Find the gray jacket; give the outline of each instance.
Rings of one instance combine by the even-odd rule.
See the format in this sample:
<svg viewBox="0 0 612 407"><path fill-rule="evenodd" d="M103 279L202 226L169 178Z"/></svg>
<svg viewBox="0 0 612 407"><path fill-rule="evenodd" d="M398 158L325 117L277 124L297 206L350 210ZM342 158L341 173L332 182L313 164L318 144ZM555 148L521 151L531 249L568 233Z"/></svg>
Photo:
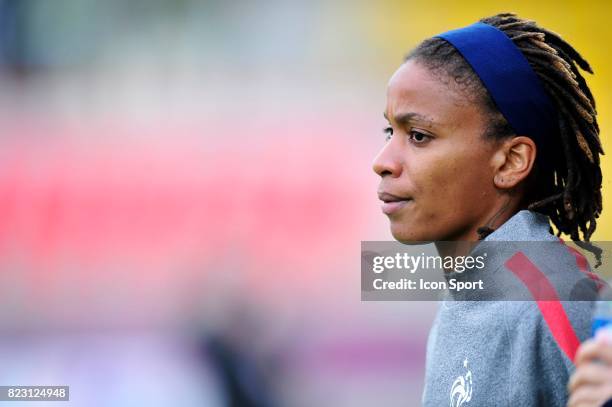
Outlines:
<svg viewBox="0 0 612 407"><path fill-rule="evenodd" d="M422 401L424 406L470 407L475 406L565 406L568 398L566 386L574 367L571 359L578 344L589 336L593 301L564 301L572 296L570 292L585 275L576 264L576 257L549 232L549 222L546 216L528 211L520 211L484 240L483 248L490 243L507 249L495 251L486 269L477 272L489 279L505 279L504 284L515 285L511 290L523 290L531 296L526 284L508 270L508 259L517 253L511 243L492 243L530 241L550 242L558 248L556 252L543 254L537 245L522 244L526 257L550 280L557 291L560 301L514 301L500 300L458 301L450 297L441 303L428 339L425 386ZM471 270L464 278L475 278ZM475 250L482 250L480 244Z"/></svg>

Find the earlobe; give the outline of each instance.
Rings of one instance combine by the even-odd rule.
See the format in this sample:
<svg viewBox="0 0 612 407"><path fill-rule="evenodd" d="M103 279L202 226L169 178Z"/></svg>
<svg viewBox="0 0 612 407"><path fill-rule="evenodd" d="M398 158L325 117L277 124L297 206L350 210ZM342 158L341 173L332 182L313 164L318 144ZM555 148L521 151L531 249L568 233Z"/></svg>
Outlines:
<svg viewBox="0 0 612 407"><path fill-rule="evenodd" d="M505 177L499 174L495 176L494 181L495 185L501 188L506 187L515 183L515 178L511 176Z"/></svg>
<svg viewBox="0 0 612 407"><path fill-rule="evenodd" d="M517 179L516 177L512 176L507 176L499 175L499 174L494 177L494 183L497 188L504 189L508 189L512 188L518 184Z"/></svg>

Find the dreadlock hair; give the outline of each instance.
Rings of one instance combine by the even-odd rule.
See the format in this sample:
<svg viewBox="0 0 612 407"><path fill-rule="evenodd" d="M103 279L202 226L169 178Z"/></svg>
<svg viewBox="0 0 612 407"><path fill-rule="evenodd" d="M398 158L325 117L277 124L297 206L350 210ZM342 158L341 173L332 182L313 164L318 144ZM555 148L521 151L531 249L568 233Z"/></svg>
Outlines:
<svg viewBox="0 0 612 407"><path fill-rule="evenodd" d="M547 140L546 146L539 146L536 162L526 186L525 206L529 209L548 215L557 230L557 235L566 234L579 245L595 254L599 265L602 251L588 242L597 225L596 221L602 209L602 175L599 156L603 152L599 137L599 128L596 117L595 100L577 66L592 74L591 66L575 49L557 34L539 26L534 21L522 19L513 13L503 13L479 20L504 32L524 55L539 78L558 111L558 127L555 140ZM406 61L412 59L422 64L445 82L459 88L463 96L484 107L484 112L489 122L483 136L500 140L515 135L513 130L498 109L479 78L458 51L444 39L433 37L425 40L406 57Z"/></svg>

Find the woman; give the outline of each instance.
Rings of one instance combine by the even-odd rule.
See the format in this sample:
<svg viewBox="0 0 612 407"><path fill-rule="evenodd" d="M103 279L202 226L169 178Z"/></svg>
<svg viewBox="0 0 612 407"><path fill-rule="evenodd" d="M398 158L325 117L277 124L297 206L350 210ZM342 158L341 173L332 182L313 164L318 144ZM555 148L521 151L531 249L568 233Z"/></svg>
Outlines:
<svg viewBox="0 0 612 407"><path fill-rule="evenodd" d="M400 241L556 241L549 224L585 246L596 227L596 220L601 211L601 172L598 158L602 151L593 96L578 68L592 72L587 62L558 35L510 12L483 19L474 25L427 39L414 49L388 82L385 116L389 122L387 142L374 161L374 170L381 178L379 195L394 237ZM505 301L442 303L428 340L424 406L559 405L567 404L566 386L579 342L588 336L591 307L586 302L535 301L513 302ZM530 260L512 258L501 265L519 276L529 274Z"/></svg>

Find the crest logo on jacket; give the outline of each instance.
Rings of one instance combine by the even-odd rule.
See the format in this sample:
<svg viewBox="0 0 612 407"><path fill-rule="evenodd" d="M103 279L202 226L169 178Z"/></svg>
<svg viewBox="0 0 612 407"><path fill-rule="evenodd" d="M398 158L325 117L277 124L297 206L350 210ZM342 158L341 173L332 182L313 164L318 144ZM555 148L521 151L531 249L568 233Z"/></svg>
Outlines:
<svg viewBox="0 0 612 407"><path fill-rule="evenodd" d="M450 397L450 407L460 407L471 400L473 387L472 386L472 374L468 367L468 362L467 358L463 361L463 365L467 372L463 375L460 375L453 383L451 388Z"/></svg>

